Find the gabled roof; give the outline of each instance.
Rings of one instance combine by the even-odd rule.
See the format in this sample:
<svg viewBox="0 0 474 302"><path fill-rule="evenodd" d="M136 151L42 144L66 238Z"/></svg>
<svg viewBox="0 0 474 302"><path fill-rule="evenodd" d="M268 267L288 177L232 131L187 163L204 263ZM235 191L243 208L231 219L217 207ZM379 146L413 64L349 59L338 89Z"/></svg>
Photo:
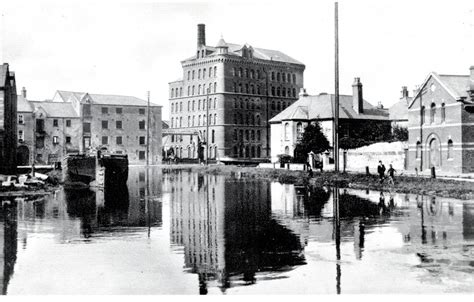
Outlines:
<svg viewBox="0 0 474 302"><path fill-rule="evenodd" d="M321 95L307 96L302 96L294 103L271 119L269 123L277 123L286 120L311 120L334 119L334 95L330 94L319 94ZM388 120L388 112L385 110L376 108L365 100L363 102L364 111L360 114L356 113L352 106L352 96L346 95L340 95L339 102L339 119L355 119L378 120Z"/></svg>
<svg viewBox="0 0 474 302"><path fill-rule="evenodd" d="M57 102L37 101L29 101L35 109L35 111L42 109L47 115L47 117L70 118L79 118L79 116L73 107L72 103L68 102Z"/></svg>
<svg viewBox="0 0 474 302"><path fill-rule="evenodd" d="M425 88L430 79L433 78L456 100L460 100L469 96L467 92L469 89L469 83L470 75L439 75L435 72L431 72L420 87L419 91L415 94L408 108L411 108L413 104L420 94Z"/></svg>
<svg viewBox="0 0 474 302"><path fill-rule="evenodd" d="M113 95L97 94L93 94L81 92L64 91L58 90L57 92L61 97L64 102L68 102L71 98L75 98L76 100L80 101L87 95L90 97L92 104L103 105L128 106L147 106L147 101L131 96ZM150 107L162 107L154 103L150 102Z"/></svg>

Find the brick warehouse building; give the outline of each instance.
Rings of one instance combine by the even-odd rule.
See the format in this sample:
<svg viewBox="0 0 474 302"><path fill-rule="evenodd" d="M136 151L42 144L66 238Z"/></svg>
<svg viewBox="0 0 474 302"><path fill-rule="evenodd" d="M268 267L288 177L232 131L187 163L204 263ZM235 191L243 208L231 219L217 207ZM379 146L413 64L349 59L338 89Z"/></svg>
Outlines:
<svg viewBox="0 0 474 302"><path fill-rule="evenodd" d="M298 91L303 85L303 74L305 65L279 51L255 48L247 44L241 45L226 43L222 37L215 47L205 45L205 24L199 24L196 55L181 62L183 70L183 79L169 83L171 116L170 125L172 129L187 131L198 131L204 140L209 136L209 158L224 161L261 161L270 158L270 131L268 120L296 101ZM167 147L172 149L178 158L198 158L197 141L195 137L180 135L172 135ZM209 99L209 117L206 112L207 99ZM206 133L206 123L209 119L209 133Z"/></svg>
<svg viewBox="0 0 474 302"><path fill-rule="evenodd" d="M51 164L60 160L68 153L85 153L101 148L105 148L111 153L128 155L130 163L144 164L146 157L147 111L147 102L136 97L85 93L83 92L57 91L51 101L32 101L26 99L26 89L23 89L19 98L18 125L18 140L19 144L18 157L23 164L40 163L46 163ZM150 103L150 164L161 164L161 145L162 133L161 106Z"/></svg>
<svg viewBox="0 0 474 302"><path fill-rule="evenodd" d="M408 127L409 133L409 169L426 172L433 167L441 173L451 174L470 173L474 172L474 65L470 69L470 75L439 75L434 72L430 73L409 105L409 123Z"/></svg>
<svg viewBox="0 0 474 302"><path fill-rule="evenodd" d="M0 65L0 174L14 174L16 171L16 158L17 140L16 136L17 128L17 106L16 83L14 72L10 71L8 63L4 63L3 65Z"/></svg>

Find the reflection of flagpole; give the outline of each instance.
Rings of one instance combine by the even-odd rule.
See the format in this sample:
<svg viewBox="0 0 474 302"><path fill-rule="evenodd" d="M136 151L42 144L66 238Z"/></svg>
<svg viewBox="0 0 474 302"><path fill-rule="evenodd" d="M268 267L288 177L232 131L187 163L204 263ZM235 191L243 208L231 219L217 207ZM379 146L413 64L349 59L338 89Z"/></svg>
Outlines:
<svg viewBox="0 0 474 302"><path fill-rule="evenodd" d="M335 99L334 112L333 135L334 159L335 169L335 173L339 172L339 125L339 66L339 54L338 31L338 2L335 2Z"/></svg>
<svg viewBox="0 0 474 302"><path fill-rule="evenodd" d="M340 244L340 228L339 205L339 189L337 186L333 188L333 212L334 216L333 220L334 224L336 252L336 286L337 294L341 294L341 268L340 261L341 257Z"/></svg>

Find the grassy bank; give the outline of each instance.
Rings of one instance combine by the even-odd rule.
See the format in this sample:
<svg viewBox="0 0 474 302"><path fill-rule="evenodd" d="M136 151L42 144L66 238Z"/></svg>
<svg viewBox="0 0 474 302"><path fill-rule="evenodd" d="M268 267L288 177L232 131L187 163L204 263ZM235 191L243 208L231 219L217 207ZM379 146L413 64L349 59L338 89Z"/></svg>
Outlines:
<svg viewBox="0 0 474 302"><path fill-rule="evenodd" d="M263 179L293 184L308 185L316 187L325 186L336 186L358 189L383 190L388 190L402 193L423 194L468 200L474 198L474 183L452 180L435 179L410 176L401 176L396 178L395 185L380 184L376 175L354 174L337 174L333 172L325 172L321 173L315 172L313 178L309 178L307 172L275 169L268 169L252 167L227 166L219 165L203 166L193 165L173 165L164 167L165 169L178 170L183 170L202 174L221 175L232 177L240 177L258 179Z"/></svg>

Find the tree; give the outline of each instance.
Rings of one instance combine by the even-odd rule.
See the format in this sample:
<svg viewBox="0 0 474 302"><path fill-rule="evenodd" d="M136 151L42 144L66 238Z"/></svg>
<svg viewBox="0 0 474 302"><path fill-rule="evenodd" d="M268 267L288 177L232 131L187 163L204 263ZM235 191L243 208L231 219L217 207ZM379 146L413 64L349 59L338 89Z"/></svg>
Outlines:
<svg viewBox="0 0 474 302"><path fill-rule="evenodd" d="M313 152L317 154L327 151L330 147L329 143L326 137L322 131L320 124L318 122L314 124L309 124L305 129L302 136L301 140L297 144L295 150L295 162L305 163L307 159L308 153Z"/></svg>
<svg viewBox="0 0 474 302"><path fill-rule="evenodd" d="M393 128L393 139L396 141L408 141L408 130L407 128L396 125Z"/></svg>
<svg viewBox="0 0 474 302"><path fill-rule="evenodd" d="M354 120L349 120L347 121L340 121L339 128L339 147L342 149L353 149L379 142L392 141L391 126L389 121Z"/></svg>

